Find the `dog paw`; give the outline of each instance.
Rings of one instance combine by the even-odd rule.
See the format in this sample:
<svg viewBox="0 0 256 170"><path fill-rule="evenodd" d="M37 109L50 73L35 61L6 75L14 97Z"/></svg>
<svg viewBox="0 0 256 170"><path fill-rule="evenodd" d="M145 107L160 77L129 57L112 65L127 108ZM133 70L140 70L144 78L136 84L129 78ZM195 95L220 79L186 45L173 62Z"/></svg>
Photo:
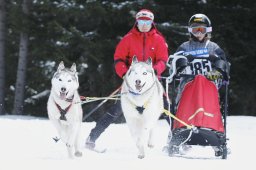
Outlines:
<svg viewBox="0 0 256 170"><path fill-rule="evenodd" d="M82 157L82 152L80 151L76 151L75 154L76 157Z"/></svg>
<svg viewBox="0 0 256 170"><path fill-rule="evenodd" d="M146 156L144 155L138 155L139 160L140 159L142 159Z"/></svg>
<svg viewBox="0 0 256 170"><path fill-rule="evenodd" d="M154 148L154 145L152 144L148 144L149 149L150 148Z"/></svg>
<svg viewBox="0 0 256 170"><path fill-rule="evenodd" d="M57 136L52 138L56 143L60 140L60 137L59 139Z"/></svg>
<svg viewBox="0 0 256 170"><path fill-rule="evenodd" d="M67 143L66 142L66 146L69 148L73 147L72 146L71 144Z"/></svg>

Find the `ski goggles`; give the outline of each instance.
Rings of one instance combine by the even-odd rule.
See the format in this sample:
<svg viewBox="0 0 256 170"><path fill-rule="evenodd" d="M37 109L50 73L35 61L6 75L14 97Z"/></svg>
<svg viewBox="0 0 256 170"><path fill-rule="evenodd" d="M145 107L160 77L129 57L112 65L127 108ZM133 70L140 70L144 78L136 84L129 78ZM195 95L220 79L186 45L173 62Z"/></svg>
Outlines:
<svg viewBox="0 0 256 170"><path fill-rule="evenodd" d="M201 34L205 34L212 31L212 27L197 26L193 27L189 27L188 30L188 31L195 35L199 33L200 31Z"/></svg>
<svg viewBox="0 0 256 170"><path fill-rule="evenodd" d="M147 25L148 26L152 24L154 22L151 20L137 20L138 25Z"/></svg>

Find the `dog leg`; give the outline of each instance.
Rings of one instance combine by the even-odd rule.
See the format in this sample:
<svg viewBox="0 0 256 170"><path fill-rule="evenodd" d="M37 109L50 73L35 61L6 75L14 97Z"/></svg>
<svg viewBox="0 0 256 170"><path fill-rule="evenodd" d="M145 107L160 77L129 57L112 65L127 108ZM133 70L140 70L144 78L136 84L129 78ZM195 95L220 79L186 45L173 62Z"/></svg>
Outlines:
<svg viewBox="0 0 256 170"><path fill-rule="evenodd" d="M152 128L149 132L148 145L149 148L153 148L154 146L154 129Z"/></svg>
<svg viewBox="0 0 256 170"><path fill-rule="evenodd" d="M73 148L70 144L69 146L67 142L66 145L66 146L69 158L73 159L74 158L74 154L72 153L74 153Z"/></svg>
<svg viewBox="0 0 256 170"><path fill-rule="evenodd" d="M138 138L137 139L136 145L137 147L139 152L138 153L138 157L139 159L143 159L145 157L145 153L143 143L140 137Z"/></svg>
<svg viewBox="0 0 256 170"><path fill-rule="evenodd" d="M73 159L74 157L74 140L72 138L72 134L71 136L72 132L72 127L68 127L66 130L66 137L67 135L66 145L69 158Z"/></svg>
<svg viewBox="0 0 256 170"><path fill-rule="evenodd" d="M139 159L143 159L145 156L145 151L143 143L143 141L140 136L138 139L137 137L137 142L136 143L139 153L138 152L138 157Z"/></svg>
<svg viewBox="0 0 256 170"><path fill-rule="evenodd" d="M76 135L77 135L76 131L78 127L78 124L76 123L73 124L75 125L70 125L67 130L67 142L66 143L71 146L73 147L75 142Z"/></svg>
<svg viewBox="0 0 256 170"><path fill-rule="evenodd" d="M138 150L138 158L140 159L144 158L144 148L142 144L141 143L140 135L141 133L141 127L140 122L137 118L127 117L126 116L126 121L131 135L133 139L135 142L136 146Z"/></svg>
<svg viewBox="0 0 256 170"><path fill-rule="evenodd" d="M82 155L81 147L82 149L81 144L81 138L80 134L81 124L80 124L77 131L76 132L75 147L75 156L77 157L81 157Z"/></svg>
<svg viewBox="0 0 256 170"><path fill-rule="evenodd" d="M67 136L68 138L66 144L67 145L69 154L72 154L73 157L75 147L75 143L77 138L77 136L79 132L78 132L80 125L80 123L76 123L78 122L74 123L72 126L71 124L67 130ZM76 152L76 156L82 156L81 152L79 151L78 153L76 149L77 154Z"/></svg>
<svg viewBox="0 0 256 170"><path fill-rule="evenodd" d="M51 121L56 129L58 134L59 135L61 140L65 143L66 143L66 137L65 130L65 126L61 125L60 121L56 119L51 119Z"/></svg>
<svg viewBox="0 0 256 170"><path fill-rule="evenodd" d="M143 122L139 122L141 123L137 125L139 126L138 128L138 132L137 147L139 151L138 159L139 158L141 159L145 157L145 151L146 147L145 147L147 143L148 139L147 141L148 137L149 131L147 127L145 127Z"/></svg>

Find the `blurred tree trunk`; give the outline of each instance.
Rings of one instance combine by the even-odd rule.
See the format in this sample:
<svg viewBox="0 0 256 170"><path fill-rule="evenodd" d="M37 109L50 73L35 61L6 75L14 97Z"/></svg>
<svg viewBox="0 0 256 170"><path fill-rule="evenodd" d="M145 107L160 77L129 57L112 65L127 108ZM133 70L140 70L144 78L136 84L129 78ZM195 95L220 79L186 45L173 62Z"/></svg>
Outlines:
<svg viewBox="0 0 256 170"><path fill-rule="evenodd" d="M3 115L5 111L4 99L5 97L5 46L6 24L6 20L5 22L6 16L6 5L5 0L0 0L0 115Z"/></svg>
<svg viewBox="0 0 256 170"><path fill-rule="evenodd" d="M13 109L12 113L15 114L20 115L23 113L25 88L26 80L26 74L27 68L26 70L27 65L28 49L28 40L29 42L28 35L28 31L27 26L28 28L28 21L27 23L28 18L29 10L32 1L30 0L23 0L22 6L22 10L24 19L22 32L20 34L19 53L19 58L18 65L16 82L15 89L15 96Z"/></svg>

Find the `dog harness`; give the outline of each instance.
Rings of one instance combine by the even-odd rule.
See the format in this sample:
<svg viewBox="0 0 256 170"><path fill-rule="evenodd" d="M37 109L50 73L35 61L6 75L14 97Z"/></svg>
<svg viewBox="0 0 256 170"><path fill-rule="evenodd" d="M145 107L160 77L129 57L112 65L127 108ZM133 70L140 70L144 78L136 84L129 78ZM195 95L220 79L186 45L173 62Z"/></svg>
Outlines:
<svg viewBox="0 0 256 170"><path fill-rule="evenodd" d="M61 114L60 119L61 120L67 121L66 116L65 116L68 111L70 108L72 104L72 102L67 108L63 109L59 106L61 105L59 105L55 102L56 105L60 113Z"/></svg>
<svg viewBox="0 0 256 170"><path fill-rule="evenodd" d="M61 114L60 119L61 120L67 121L66 116L65 116L68 111L72 105L72 100L73 102L74 95L70 98L68 98L64 101L70 102L70 105L64 109L62 109L60 105L55 102L55 104L57 107L60 113Z"/></svg>

